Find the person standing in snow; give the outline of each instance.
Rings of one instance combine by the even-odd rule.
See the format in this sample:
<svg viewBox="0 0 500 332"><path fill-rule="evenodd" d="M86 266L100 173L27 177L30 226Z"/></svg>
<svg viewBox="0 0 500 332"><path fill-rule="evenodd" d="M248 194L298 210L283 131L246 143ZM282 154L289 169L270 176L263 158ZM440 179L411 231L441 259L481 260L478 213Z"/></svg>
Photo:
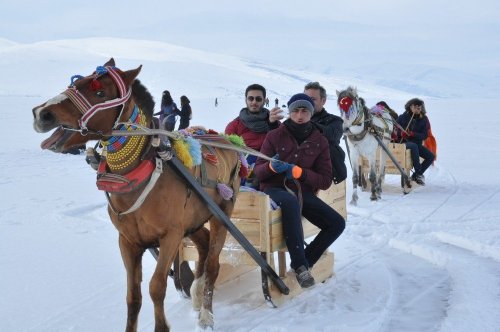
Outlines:
<svg viewBox="0 0 500 332"><path fill-rule="evenodd" d="M162 95L161 107L160 111L153 115L160 115L160 124L165 130L172 131L174 130L176 121L176 117L180 112L177 107L171 96L169 91L165 90Z"/></svg>
<svg viewBox="0 0 500 332"><path fill-rule="evenodd" d="M410 149L414 172L411 179L420 185L425 185L425 180L424 173L432 163L435 157L434 154L423 145L423 141L427 138L430 125L429 121L426 115L426 111L424 103L421 99L413 98L406 103L405 108L405 112L398 117L397 122L404 130L398 129L393 133L393 140L399 142L405 143L407 149ZM420 163L420 156L424 159L422 163Z"/></svg>
<svg viewBox="0 0 500 332"><path fill-rule="evenodd" d="M192 110L190 104L190 100L184 95L180 97L181 106L181 110L178 114L180 115L180 121L178 129L179 130L189 127L189 123L192 116Z"/></svg>
<svg viewBox="0 0 500 332"><path fill-rule="evenodd" d="M330 187L332 180L332 172L328 141L310 120L314 111L314 101L302 92L291 97L288 103L289 117L279 128L268 133L262 145L261 152L267 156L278 159L270 162L261 158L257 159L254 171L260 182L260 189L270 196L281 208L285 241L291 258L291 267L294 271L298 282L303 289L313 286L315 282L310 270L332 243L338 238L345 228L345 221L343 217L326 203L316 196L318 190L325 190ZM301 215L321 230L312 242L304 249L304 238L302 226ZM302 195L302 211L298 196L299 188Z"/></svg>

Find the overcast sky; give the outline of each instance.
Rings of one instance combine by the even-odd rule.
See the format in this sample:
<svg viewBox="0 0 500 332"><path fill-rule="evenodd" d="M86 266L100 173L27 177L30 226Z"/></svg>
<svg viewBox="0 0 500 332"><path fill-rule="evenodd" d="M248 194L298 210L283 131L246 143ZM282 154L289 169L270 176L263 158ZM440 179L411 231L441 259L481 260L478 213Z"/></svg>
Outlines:
<svg viewBox="0 0 500 332"><path fill-rule="evenodd" d="M157 40L189 47L242 57L278 65L317 70L327 73L368 74L379 68L404 66L407 72L419 71L423 75L432 67L485 76L484 81L500 78L500 0L464 1L426 0L332 1L328 0L292 1L285 0L238 2L228 0L216 1L182 1L173 3L165 1L121 1L114 5L104 1L42 1L2 0L0 7L0 37L18 42L27 43L45 40L68 39L99 36Z"/></svg>

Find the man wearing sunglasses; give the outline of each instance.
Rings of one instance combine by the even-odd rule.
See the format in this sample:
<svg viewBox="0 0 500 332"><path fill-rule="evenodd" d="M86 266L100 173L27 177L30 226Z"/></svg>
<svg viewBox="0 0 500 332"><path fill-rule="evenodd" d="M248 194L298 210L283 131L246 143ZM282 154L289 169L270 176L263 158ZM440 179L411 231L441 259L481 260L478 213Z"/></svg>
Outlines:
<svg viewBox="0 0 500 332"><path fill-rule="evenodd" d="M238 117L233 120L226 126L225 134L235 134L241 136L248 147L259 151L266 135L270 130L279 128L280 121L283 117L281 109L278 106L269 111L264 106L266 98L266 90L262 85L256 84L252 84L246 88L245 95L246 106L240 112ZM255 161L256 157L250 155L248 159L250 165Z"/></svg>

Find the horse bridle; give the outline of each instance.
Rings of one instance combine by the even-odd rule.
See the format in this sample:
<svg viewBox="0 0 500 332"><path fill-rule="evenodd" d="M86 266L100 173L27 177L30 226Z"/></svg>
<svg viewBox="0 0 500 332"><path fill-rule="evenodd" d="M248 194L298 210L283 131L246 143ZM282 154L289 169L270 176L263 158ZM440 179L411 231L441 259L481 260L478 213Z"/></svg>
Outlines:
<svg viewBox="0 0 500 332"><path fill-rule="evenodd" d="M344 131L346 135L354 141L358 141L364 138L368 131L368 127L367 123L371 121L370 119L364 119L369 115L365 113L365 108L361 102L358 97L344 96L344 98L347 97L354 101L349 107L347 112L341 109L346 114L346 118L349 119L349 115L353 113L354 108L358 109L357 116L351 124L351 126L347 127L345 131ZM358 134L353 134L349 128L353 126L364 126L363 131Z"/></svg>
<svg viewBox="0 0 500 332"><path fill-rule="evenodd" d="M105 67L98 67L98 69L94 75L96 78L104 74L108 73L118 87L120 97L93 105L87 100L83 94L78 91L73 83L63 92L73 103L83 115L79 121L80 130L77 130L83 135L89 132L87 125L91 118L99 112L104 110L122 105L122 108L116 122L120 119L124 109L124 104L128 101L131 96L131 88L127 89L125 83L117 71L116 67L107 66ZM114 129L117 124L115 121Z"/></svg>

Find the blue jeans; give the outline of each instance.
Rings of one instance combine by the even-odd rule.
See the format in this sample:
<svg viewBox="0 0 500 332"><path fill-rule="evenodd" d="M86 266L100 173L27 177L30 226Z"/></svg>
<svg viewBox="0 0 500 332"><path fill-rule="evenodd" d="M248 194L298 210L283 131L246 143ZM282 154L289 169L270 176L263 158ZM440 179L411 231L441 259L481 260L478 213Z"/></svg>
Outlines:
<svg viewBox="0 0 500 332"><path fill-rule="evenodd" d="M338 238L345 228L345 219L336 211L311 192L303 192L303 204L302 215L309 221L320 229L319 233L311 243L304 249L304 237L298 198L284 189L275 187L266 189L265 192L281 207L283 232L291 260L291 266L294 270L303 265L310 268L314 265L333 242Z"/></svg>
<svg viewBox="0 0 500 332"><path fill-rule="evenodd" d="M414 169L416 174L422 175L428 168L431 165L435 158L434 154L424 146L411 142L405 142L406 148L411 150L411 157ZM420 157L424 159L421 165L420 163Z"/></svg>

